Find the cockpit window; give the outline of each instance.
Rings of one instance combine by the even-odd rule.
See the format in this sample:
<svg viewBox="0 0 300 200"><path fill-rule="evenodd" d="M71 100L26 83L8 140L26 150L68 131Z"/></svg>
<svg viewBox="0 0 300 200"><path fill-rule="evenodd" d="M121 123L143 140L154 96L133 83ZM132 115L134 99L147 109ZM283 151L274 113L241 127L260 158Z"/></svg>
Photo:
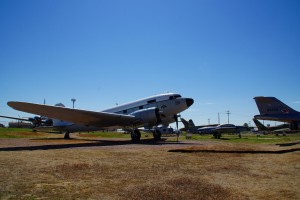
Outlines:
<svg viewBox="0 0 300 200"><path fill-rule="evenodd" d="M175 99L180 98L181 98L181 95L174 95L174 97Z"/></svg>

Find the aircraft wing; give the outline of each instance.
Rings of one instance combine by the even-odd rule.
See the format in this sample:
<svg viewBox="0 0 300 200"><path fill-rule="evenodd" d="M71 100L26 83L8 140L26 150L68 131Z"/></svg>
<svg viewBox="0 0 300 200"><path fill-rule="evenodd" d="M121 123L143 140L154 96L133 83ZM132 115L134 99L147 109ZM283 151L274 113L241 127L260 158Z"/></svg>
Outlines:
<svg viewBox="0 0 300 200"><path fill-rule="evenodd" d="M102 127L121 126L119 127L127 126L131 126L136 120L135 116L111 113L105 112L99 112L91 111L76 109L61 107L53 106L38 104L23 102L16 102L13 101L6 103L11 107L17 110L34 114L46 116L50 118L57 119L65 121L88 126Z"/></svg>
<svg viewBox="0 0 300 200"><path fill-rule="evenodd" d="M19 118L7 116L2 116L1 114L0 118L5 118L17 120L22 121L29 121L32 122L30 120L22 118Z"/></svg>

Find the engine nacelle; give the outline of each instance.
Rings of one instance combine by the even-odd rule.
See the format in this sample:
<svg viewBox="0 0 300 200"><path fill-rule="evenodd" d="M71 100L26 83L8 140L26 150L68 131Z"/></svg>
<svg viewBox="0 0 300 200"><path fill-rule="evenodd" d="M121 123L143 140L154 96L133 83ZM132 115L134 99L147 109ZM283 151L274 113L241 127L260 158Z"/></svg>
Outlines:
<svg viewBox="0 0 300 200"><path fill-rule="evenodd" d="M145 127L149 127L157 125L162 122L160 117L159 110L160 109L153 107L152 108L142 109L134 112L129 115L131 115L135 116L137 119L138 120L134 123L137 125L142 125Z"/></svg>

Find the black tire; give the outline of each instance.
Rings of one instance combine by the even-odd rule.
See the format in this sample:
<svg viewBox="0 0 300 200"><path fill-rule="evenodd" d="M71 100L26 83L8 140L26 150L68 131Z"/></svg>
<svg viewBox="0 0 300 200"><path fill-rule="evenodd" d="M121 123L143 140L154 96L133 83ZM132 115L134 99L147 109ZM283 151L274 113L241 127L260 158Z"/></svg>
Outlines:
<svg viewBox="0 0 300 200"><path fill-rule="evenodd" d="M220 139L221 137L221 133L217 132L216 131L213 135L215 139Z"/></svg>
<svg viewBox="0 0 300 200"><path fill-rule="evenodd" d="M140 141L141 135L140 131L137 129L135 129L135 130L131 132L131 139L133 142L137 142Z"/></svg>
<svg viewBox="0 0 300 200"><path fill-rule="evenodd" d="M157 130L158 131L154 131L153 134L154 140L157 141L161 140L161 132Z"/></svg>
<svg viewBox="0 0 300 200"><path fill-rule="evenodd" d="M70 139L70 132L66 132L64 136L64 139Z"/></svg>

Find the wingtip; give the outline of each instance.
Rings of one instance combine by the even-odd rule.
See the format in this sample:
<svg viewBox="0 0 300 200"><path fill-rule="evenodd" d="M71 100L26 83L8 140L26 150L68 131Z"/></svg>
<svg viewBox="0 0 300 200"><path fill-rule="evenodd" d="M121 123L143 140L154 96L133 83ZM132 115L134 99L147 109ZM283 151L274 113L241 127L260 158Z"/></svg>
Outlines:
<svg viewBox="0 0 300 200"><path fill-rule="evenodd" d="M15 108L15 105L20 102L14 101L10 101L6 103L8 104L7 105L13 108Z"/></svg>
<svg viewBox="0 0 300 200"><path fill-rule="evenodd" d="M7 105L11 107L13 105L14 101L11 101L7 102Z"/></svg>

